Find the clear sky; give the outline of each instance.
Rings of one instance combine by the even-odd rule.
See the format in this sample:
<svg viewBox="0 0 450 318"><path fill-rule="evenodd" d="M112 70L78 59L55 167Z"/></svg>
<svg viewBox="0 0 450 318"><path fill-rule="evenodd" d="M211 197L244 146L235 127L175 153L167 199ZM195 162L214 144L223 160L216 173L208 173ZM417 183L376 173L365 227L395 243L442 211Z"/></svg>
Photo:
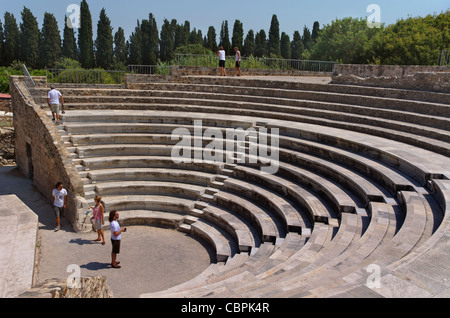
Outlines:
<svg viewBox="0 0 450 318"><path fill-rule="evenodd" d="M245 36L250 28L256 32L262 29L268 32L273 13L277 15L280 25L280 31L285 32L292 38L294 31L298 30L302 34L305 24L311 31L314 21L318 21L321 27L330 23L337 18L351 17L356 18L366 18L372 13L367 11L368 6L375 3L380 7L381 22L387 25L395 23L398 19L444 12L450 9L450 0L297 0L224 0L218 1L208 0L87 0L92 16L95 40L96 36L96 27L101 9L105 8L107 14L111 21L114 34L119 26L123 28L127 39L137 24L137 20L147 19L150 12L156 17L159 32L165 17L169 20L176 19L181 24L186 20L190 21L191 28L201 29L204 37L207 33L209 26L214 26L219 35L222 22L228 19L230 38L235 19L240 20L243 24ZM24 7L28 7L36 17L41 29L45 12L53 13L59 23L61 35L64 25L64 15L70 15L75 11L67 11L71 4L80 5L81 0L0 0L0 21L4 22L4 14L7 10L14 15L19 25L21 21L21 13Z"/></svg>

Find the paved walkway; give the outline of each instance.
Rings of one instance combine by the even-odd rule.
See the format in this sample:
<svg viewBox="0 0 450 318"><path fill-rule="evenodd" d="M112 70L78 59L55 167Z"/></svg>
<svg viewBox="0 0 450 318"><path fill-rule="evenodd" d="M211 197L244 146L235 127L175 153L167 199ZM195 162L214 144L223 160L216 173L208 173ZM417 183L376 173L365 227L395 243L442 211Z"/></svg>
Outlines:
<svg viewBox="0 0 450 318"><path fill-rule="evenodd" d="M62 231L54 232L55 222L51 204L34 187L31 180L26 179L15 166L0 167L0 195L14 194L39 216L40 254L37 283L53 278L65 279L74 273L71 269L67 272L68 266L73 264L79 266L82 277L97 276L106 276L110 287L115 297L137 298L142 294L166 289L179 284L197 276L209 266L211 261L210 248L193 238L175 230L142 226L128 227L127 233L123 233L122 250L118 258L122 265L122 269L114 269L110 267L111 252L110 233L105 231L106 246L92 241L97 237L97 233L75 233L64 218Z"/></svg>

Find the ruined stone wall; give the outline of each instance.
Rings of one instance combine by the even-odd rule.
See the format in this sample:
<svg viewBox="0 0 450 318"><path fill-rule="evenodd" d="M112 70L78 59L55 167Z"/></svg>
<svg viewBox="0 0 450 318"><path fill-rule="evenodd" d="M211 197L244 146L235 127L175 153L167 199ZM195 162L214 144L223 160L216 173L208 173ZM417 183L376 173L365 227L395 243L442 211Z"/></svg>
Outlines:
<svg viewBox="0 0 450 318"><path fill-rule="evenodd" d="M84 199L84 189L79 175L73 163L55 126L45 110L36 105L24 85L23 77L11 77L10 87L12 98L12 106L14 117L13 121L15 133L15 151L16 163L22 173L26 176L33 179L33 183L42 194L51 202L54 186L60 180L68 192L68 205L66 211L66 216L76 231L84 230L81 225L80 215L87 204Z"/></svg>
<svg viewBox="0 0 450 318"><path fill-rule="evenodd" d="M417 90L450 93L450 67L426 66L410 66L388 65L335 65L332 78L332 84L344 84L392 88Z"/></svg>
<svg viewBox="0 0 450 318"><path fill-rule="evenodd" d="M67 280L56 279L52 279L33 287L32 289L19 296L21 298L113 298L113 294L108 285L106 277L88 277L84 278L80 278L77 282L74 278L68 285Z"/></svg>

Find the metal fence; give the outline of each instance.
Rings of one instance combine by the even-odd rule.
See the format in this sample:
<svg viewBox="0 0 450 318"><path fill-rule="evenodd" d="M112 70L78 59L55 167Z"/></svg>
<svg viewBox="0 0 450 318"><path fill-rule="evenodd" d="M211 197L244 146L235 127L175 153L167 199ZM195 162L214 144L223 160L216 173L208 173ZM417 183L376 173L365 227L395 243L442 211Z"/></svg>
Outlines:
<svg viewBox="0 0 450 318"><path fill-rule="evenodd" d="M260 71L265 71L269 70L283 72L303 72L307 71L314 72L329 72L331 73L336 62L307 60L284 59L249 57L242 57L240 67L244 69ZM218 67L218 60L217 56L213 55L176 54L175 63L177 66L204 67ZM235 67L235 56L226 56L226 67L233 68Z"/></svg>
<svg viewBox="0 0 450 318"><path fill-rule="evenodd" d="M64 84L73 84L77 87L87 85L118 85L124 88L125 84L125 73L127 72L121 71L104 70L92 69L87 70L83 69L47 69L46 74L47 79L47 83Z"/></svg>
<svg viewBox="0 0 450 318"><path fill-rule="evenodd" d="M450 49L446 50L441 50L439 54L438 61L438 66L449 66L450 64Z"/></svg>
<svg viewBox="0 0 450 318"><path fill-rule="evenodd" d="M129 65L128 68L127 79L127 83L143 83L156 82L171 81L172 77L172 70L170 66L150 65Z"/></svg>
<svg viewBox="0 0 450 318"><path fill-rule="evenodd" d="M37 88L35 83L26 66L23 64L24 82L26 88L28 92L32 97L35 103L42 108L43 106L43 102L41 92L41 90Z"/></svg>

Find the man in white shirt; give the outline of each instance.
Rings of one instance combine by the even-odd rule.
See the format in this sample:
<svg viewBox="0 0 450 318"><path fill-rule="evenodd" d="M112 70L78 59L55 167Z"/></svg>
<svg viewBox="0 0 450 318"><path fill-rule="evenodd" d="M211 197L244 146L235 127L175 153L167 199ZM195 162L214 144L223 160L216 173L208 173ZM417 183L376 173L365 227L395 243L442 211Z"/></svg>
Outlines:
<svg viewBox="0 0 450 318"><path fill-rule="evenodd" d="M57 125L59 122L59 108L61 104L63 106L64 103L62 95L58 90L56 90L54 85L51 85L51 89L48 93L48 97L47 99L48 105L52 111L53 121L57 120L56 121Z"/></svg>
<svg viewBox="0 0 450 318"><path fill-rule="evenodd" d="M64 209L66 208L67 204L67 190L63 188L63 186L62 182L58 182L52 192L52 198L53 206L55 214L57 226L56 225L55 231L59 231L59 230L61 226L61 217L63 217L64 213Z"/></svg>
<svg viewBox="0 0 450 318"><path fill-rule="evenodd" d="M110 212L109 217L111 235L112 251L111 256L112 260L111 265L114 268L122 268L119 264L121 263L116 261L117 256L120 252L120 250L121 234L127 230L126 228L121 228L117 220L119 219L119 213L115 210L114 210Z"/></svg>

